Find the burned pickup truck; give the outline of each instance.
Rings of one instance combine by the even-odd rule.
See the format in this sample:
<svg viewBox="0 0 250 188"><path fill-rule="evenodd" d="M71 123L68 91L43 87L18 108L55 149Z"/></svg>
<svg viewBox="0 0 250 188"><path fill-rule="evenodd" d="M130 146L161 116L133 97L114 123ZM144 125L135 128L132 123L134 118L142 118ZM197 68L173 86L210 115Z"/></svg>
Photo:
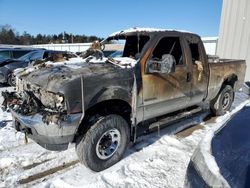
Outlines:
<svg viewBox="0 0 250 188"><path fill-rule="evenodd" d="M148 127L155 122L163 126L167 124L170 117L184 117L177 114L196 108L203 110L211 109L212 114L221 115L230 109L234 96L234 92L240 88L243 83L246 66L245 61L241 60L211 59L207 57L202 41L198 35L190 33L171 30L145 29L134 28L111 34L107 39L84 54L81 61L73 63L54 64L50 62L46 64L24 69L16 75L17 79L16 92L3 94L10 109L16 129L23 132L42 146L50 150L64 150L68 148L69 143L75 143L80 162L84 164L94 171L101 171L113 165L121 159L129 142L135 142L139 134L139 127ZM101 50L105 48L105 43L123 44L122 57L104 57Z"/></svg>

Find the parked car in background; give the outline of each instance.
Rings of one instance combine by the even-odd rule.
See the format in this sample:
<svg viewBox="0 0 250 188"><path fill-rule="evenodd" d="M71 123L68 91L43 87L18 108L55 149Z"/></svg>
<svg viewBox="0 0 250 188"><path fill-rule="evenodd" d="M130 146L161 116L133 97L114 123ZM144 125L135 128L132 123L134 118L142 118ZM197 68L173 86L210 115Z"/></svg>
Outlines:
<svg viewBox="0 0 250 188"><path fill-rule="evenodd" d="M22 56L34 50L38 50L34 48L0 48L0 65L1 63L1 62L11 59L17 59Z"/></svg>
<svg viewBox="0 0 250 188"><path fill-rule="evenodd" d="M15 85L15 78L13 74L13 71L18 68L24 68L38 60L48 59L52 57L53 55L58 54L62 54L62 56L65 56L66 54L70 54L69 52L61 51L57 51L41 49L36 50L32 51L17 59L9 59L7 64L5 64L2 67L0 63L0 83L6 83L13 86ZM72 53L71 56L73 55Z"/></svg>
<svg viewBox="0 0 250 188"><path fill-rule="evenodd" d="M103 53L105 57L107 57L114 53L116 51L114 50L106 50L108 51L104 50Z"/></svg>
<svg viewBox="0 0 250 188"><path fill-rule="evenodd" d="M109 55L108 57L117 58L118 57L122 57L123 53L123 51L118 51L120 50L116 51Z"/></svg>

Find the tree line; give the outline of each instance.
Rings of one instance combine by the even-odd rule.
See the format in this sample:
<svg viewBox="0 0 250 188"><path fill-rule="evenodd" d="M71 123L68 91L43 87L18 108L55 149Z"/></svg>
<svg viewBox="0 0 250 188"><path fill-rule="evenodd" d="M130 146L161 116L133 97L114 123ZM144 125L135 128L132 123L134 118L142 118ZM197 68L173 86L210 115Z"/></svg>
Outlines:
<svg viewBox="0 0 250 188"><path fill-rule="evenodd" d="M55 44L62 43L83 43L92 42L96 40L101 40L104 38L100 38L96 36L87 36L83 34L84 35L76 35L65 32L59 33L61 34L44 35L42 34L32 35L26 32L26 31L21 34L20 34L13 29L10 25L0 25L0 44L6 44L25 45L42 44L55 43Z"/></svg>

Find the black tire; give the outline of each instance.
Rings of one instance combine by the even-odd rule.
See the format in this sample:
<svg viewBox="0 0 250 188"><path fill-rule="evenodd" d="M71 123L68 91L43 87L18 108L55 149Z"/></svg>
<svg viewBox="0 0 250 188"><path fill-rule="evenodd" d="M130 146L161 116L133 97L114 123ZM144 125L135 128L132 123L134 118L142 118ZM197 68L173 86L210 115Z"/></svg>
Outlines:
<svg viewBox="0 0 250 188"><path fill-rule="evenodd" d="M96 120L90 127L86 134L81 136L77 139L76 148L76 152L81 163L88 167L92 170L98 172L110 167L116 163L121 160L126 149L129 141L129 129L128 124L125 119L118 115L113 114L102 117L96 118ZM116 149L110 154L106 156L107 153L103 152L105 150L111 151L113 150L103 149L104 148L109 147L104 144L109 145L112 139L110 135L113 134L115 139L115 133L118 133L119 142L115 140L113 144L118 143Z"/></svg>
<svg viewBox="0 0 250 188"><path fill-rule="evenodd" d="M223 86L220 92L214 100L212 101L210 106L211 108L212 113L217 116L223 115L231 108L234 98L234 91L232 87L233 86L228 85L224 85L226 86Z"/></svg>
<svg viewBox="0 0 250 188"><path fill-rule="evenodd" d="M15 78L13 74L9 74L8 77L7 81L10 86L15 86L16 85Z"/></svg>

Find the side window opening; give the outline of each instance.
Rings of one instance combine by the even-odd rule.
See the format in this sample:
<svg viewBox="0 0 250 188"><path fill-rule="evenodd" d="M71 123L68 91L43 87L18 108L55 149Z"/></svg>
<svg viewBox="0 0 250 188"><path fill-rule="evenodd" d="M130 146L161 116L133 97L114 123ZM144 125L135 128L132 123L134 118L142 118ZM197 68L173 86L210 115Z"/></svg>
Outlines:
<svg viewBox="0 0 250 188"><path fill-rule="evenodd" d="M11 55L9 51L0 51L0 58L11 58Z"/></svg>
<svg viewBox="0 0 250 188"><path fill-rule="evenodd" d="M200 61L201 60L199 51L199 47L198 43L189 43L189 47L191 52L192 60L193 63L195 63L195 61Z"/></svg>
<svg viewBox="0 0 250 188"><path fill-rule="evenodd" d="M182 50L179 38L177 37L165 37L161 39L155 48L153 52L152 57L155 60L161 60L163 55L169 54L173 55L176 61L176 65L183 65L183 57Z"/></svg>

